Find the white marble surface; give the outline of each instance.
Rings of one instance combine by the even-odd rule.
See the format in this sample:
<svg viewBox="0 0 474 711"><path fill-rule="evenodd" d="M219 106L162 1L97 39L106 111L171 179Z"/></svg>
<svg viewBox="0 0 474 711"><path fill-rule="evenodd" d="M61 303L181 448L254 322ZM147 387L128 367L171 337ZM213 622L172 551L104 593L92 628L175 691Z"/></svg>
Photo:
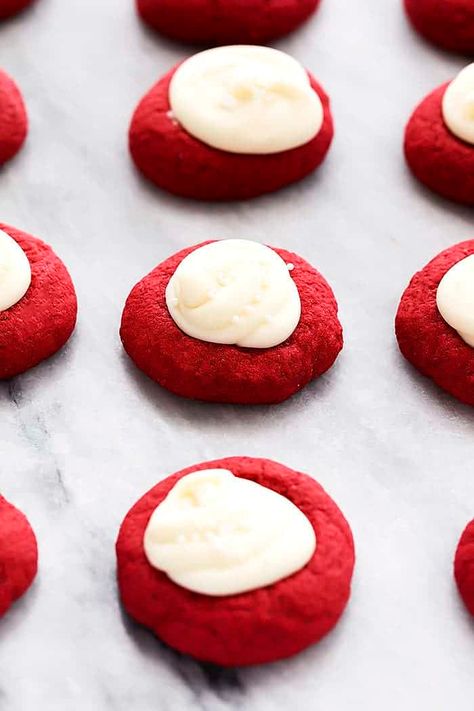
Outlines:
<svg viewBox="0 0 474 711"><path fill-rule="evenodd" d="M413 183L400 154L403 124L414 105L430 89L453 75L465 60L441 54L415 36L405 22L398 0L324 0L319 14L300 31L276 44L310 66L332 96L337 135L326 164L317 176L278 194L245 204L209 206L174 199L150 188L135 174L126 150L126 129L134 105L155 79L188 50L148 33L135 18L132 0L40 0L30 12L0 27L0 64L14 75L24 90L31 119L31 135L23 153L0 173L1 219L50 241L69 266L78 290L80 312L77 332L63 353L13 382L0 385L1 491L28 514L40 541L40 573L32 590L0 624L0 706L2 711L151 710L203 709L210 711L287 709L337 711L472 710L474 627L461 606L451 578L452 555L461 529L474 514L473 413L423 380L401 360L393 335L393 319L399 297L412 273L444 247L473 236L473 212L439 201ZM195 461L233 454L268 456L315 475L342 507L354 529L358 558L351 602L339 626L325 641L296 658L263 668L224 671L206 669L165 649L122 616L116 594L114 544L119 523L131 504L161 477ZM131 286L160 260L185 245L213 236L252 237L296 250L319 267L332 284L340 304L346 344L335 368L324 378L281 407L248 409L188 403L166 393L135 371L123 355L117 333L122 304Z"/></svg>

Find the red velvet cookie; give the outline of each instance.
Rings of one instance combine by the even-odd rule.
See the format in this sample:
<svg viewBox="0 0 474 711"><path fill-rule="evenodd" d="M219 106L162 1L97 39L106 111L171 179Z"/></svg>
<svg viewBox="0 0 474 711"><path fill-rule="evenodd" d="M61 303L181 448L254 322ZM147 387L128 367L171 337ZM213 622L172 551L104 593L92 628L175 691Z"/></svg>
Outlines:
<svg viewBox="0 0 474 711"><path fill-rule="evenodd" d="M0 0L0 21L20 12L26 8L27 6L31 5L34 0Z"/></svg>
<svg viewBox="0 0 474 711"><path fill-rule="evenodd" d="M461 537L457 547L454 563L454 573L459 592L470 614L474 616L474 519L466 527Z"/></svg>
<svg viewBox="0 0 474 711"><path fill-rule="evenodd" d="M405 132L404 150L407 162L415 177L435 192L450 200L469 205L474 205L474 146L455 136L445 124L442 113L442 99L449 83L445 83L428 95L415 110L408 123Z"/></svg>
<svg viewBox="0 0 474 711"><path fill-rule="evenodd" d="M272 39L289 33L305 21L318 7L320 0L224 0L218 3L208 0L136 0L137 8L142 18L155 29L175 40L210 45L239 43L253 44L264 43Z"/></svg>
<svg viewBox="0 0 474 711"><path fill-rule="evenodd" d="M28 121L25 107L22 96L16 84L5 72L0 70L0 165L11 159L20 149L27 135Z"/></svg>
<svg viewBox="0 0 474 711"><path fill-rule="evenodd" d="M31 368L58 351L67 341L74 330L77 312L77 302L74 287L66 267L49 246L36 238L10 226L0 224L0 228L16 241L24 251L29 261L31 269L31 285L23 298L6 311L0 312L0 379L7 379L17 375Z"/></svg>
<svg viewBox="0 0 474 711"><path fill-rule="evenodd" d="M122 523L116 546L118 566L118 581L123 604L127 612L140 623L148 627L164 642L177 650L201 660L227 666L258 664L273 661L293 655L321 639L336 624L348 601L354 562L354 549L351 531L340 510L319 484L309 477L270 460L241 457L233 457L201 464L185 469L159 483L135 504ZM285 496L305 514L314 528L317 541L315 553L306 566L297 572L271 585L240 594L216 597L195 593L172 582L168 576L150 565L144 553L143 542L144 533L151 515L179 478L192 472L209 468L227 468L236 476L252 480Z"/></svg>
<svg viewBox="0 0 474 711"><path fill-rule="evenodd" d="M472 0L419 0L404 0L406 12L416 30L429 41L446 50L474 55L474 5Z"/></svg>
<svg viewBox="0 0 474 711"><path fill-rule="evenodd" d="M440 253L413 277L403 295L397 313L395 327L399 346L402 353L422 374L431 378L442 388L463 402L474 406L474 351L442 317L437 307L436 297L439 283L448 270L461 260L474 253L474 239L456 245Z"/></svg>
<svg viewBox="0 0 474 711"><path fill-rule="evenodd" d="M144 176L161 188L178 195L203 200L234 200L251 198L276 190L303 178L312 172L322 163L333 138L333 124L328 96L310 73L311 86L321 100L324 112L323 124L316 136L306 144L289 150L263 155L233 153L214 148L195 138L181 127L172 117L168 93L171 79L179 64L162 78L140 102L133 116L129 133L129 148L135 164Z"/></svg>
<svg viewBox="0 0 474 711"><path fill-rule="evenodd" d="M285 261L294 265L291 275L297 287L301 302L301 318L296 328L287 340L271 348L247 348L198 340L181 331L169 314L165 299L166 286L180 263L189 254L209 242L205 242L183 250L164 261L134 287L127 300L123 314L120 333L125 350L140 369L166 389L181 396L208 401L247 404L266 404L282 402L331 367L343 345L342 329L337 316L338 307L328 282L309 264L295 253L280 249L273 250Z"/></svg>
<svg viewBox="0 0 474 711"><path fill-rule="evenodd" d="M25 593L35 578L37 570L37 560L38 556L36 538L26 518L22 513L0 496L0 618L9 609L13 602Z"/></svg>

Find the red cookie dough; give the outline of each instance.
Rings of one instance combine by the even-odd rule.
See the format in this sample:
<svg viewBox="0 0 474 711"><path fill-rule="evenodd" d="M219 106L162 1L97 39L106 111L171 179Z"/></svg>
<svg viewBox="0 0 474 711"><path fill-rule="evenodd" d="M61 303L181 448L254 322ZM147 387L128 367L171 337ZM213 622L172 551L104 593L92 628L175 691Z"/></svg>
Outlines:
<svg viewBox="0 0 474 711"><path fill-rule="evenodd" d="M0 380L13 377L31 368L58 351L67 341L74 330L77 312L77 302L74 287L66 267L49 246L38 239L17 229L0 223L0 229L10 235L24 250L30 263L32 277L31 284L24 297L9 309L0 313Z"/></svg>
<svg viewBox="0 0 474 711"><path fill-rule="evenodd" d="M474 55L474 3L470 0L404 0L406 11L413 25L419 33L431 42L446 50Z"/></svg>
<svg viewBox="0 0 474 711"><path fill-rule="evenodd" d="M170 82L177 66L161 79L140 102L133 116L129 133L130 152L137 167L144 176L161 188L178 195L203 200L233 200L251 198L273 191L303 178L316 169L324 159L333 138L333 126L328 97L310 73L311 85L322 101L324 112L323 124L318 134L305 145L290 150L264 155L240 154L219 150L204 143L187 132L172 118L168 94Z"/></svg>
<svg viewBox="0 0 474 711"><path fill-rule="evenodd" d="M413 277L403 295L399 306L395 325L398 342L402 354L423 374L431 378L442 388L463 402L474 406L474 351L442 317L438 310L436 302L437 289L442 278L448 270L465 257L474 254L474 239L456 245L442 252Z"/></svg>
<svg viewBox="0 0 474 711"><path fill-rule="evenodd" d="M455 556L454 565L454 573L459 592L470 614L474 616L474 519L466 527L459 541Z"/></svg>
<svg viewBox="0 0 474 711"><path fill-rule="evenodd" d="M25 107L22 96L16 84L4 71L0 70L0 165L8 161L19 151L25 140L28 128L28 121Z"/></svg>
<svg viewBox="0 0 474 711"><path fill-rule="evenodd" d="M176 394L194 399L245 404L266 404L282 402L331 367L343 345L342 329L337 316L338 307L331 288L322 276L309 264L296 254L280 249L273 248L286 262L294 265L291 275L299 291L302 310L300 322L290 337L279 345L266 349L243 348L238 346L211 343L193 338L181 331L168 312L165 299L165 290L169 280L182 260L205 242L183 250L164 261L134 287L127 300L123 314L120 334L125 350L139 368L162 386Z"/></svg>
<svg viewBox="0 0 474 711"><path fill-rule="evenodd" d="M269 460L244 457L231 457L189 467L166 479L153 488L133 506L122 523L116 546L118 566L118 581L123 604L128 613L173 648L201 660L225 666L238 666L270 662L293 655L321 639L336 624L348 601L354 562L354 548L351 530L340 510L318 483L308 476ZM245 593L220 597L214 597L192 592L172 582L166 574L152 567L145 556L143 548L143 536L151 514L162 501L179 478L189 473L208 468L227 468L237 476L252 480L287 497L308 517L316 532L317 546L314 555L303 569L277 583Z"/></svg>
<svg viewBox="0 0 474 711"><path fill-rule="evenodd" d="M305 21L318 7L320 0L221 0L217 3L213 0L136 0L137 8L142 18L156 30L176 40L194 43L214 45L219 44L260 44L289 33Z"/></svg>
<svg viewBox="0 0 474 711"><path fill-rule="evenodd" d="M15 600L25 593L35 578L37 571L37 562L38 556L36 538L26 518L22 513L0 496L0 617L5 614Z"/></svg>
<svg viewBox="0 0 474 711"><path fill-rule="evenodd" d="M405 132L404 150L407 162L413 174L430 189L444 197L459 203L474 205L474 146L455 136L445 124L442 114L442 98L449 83L445 83L428 95L415 110L408 123Z"/></svg>
<svg viewBox="0 0 474 711"><path fill-rule="evenodd" d="M20 12L26 8L27 6L31 5L34 0L0 0L0 21Z"/></svg>

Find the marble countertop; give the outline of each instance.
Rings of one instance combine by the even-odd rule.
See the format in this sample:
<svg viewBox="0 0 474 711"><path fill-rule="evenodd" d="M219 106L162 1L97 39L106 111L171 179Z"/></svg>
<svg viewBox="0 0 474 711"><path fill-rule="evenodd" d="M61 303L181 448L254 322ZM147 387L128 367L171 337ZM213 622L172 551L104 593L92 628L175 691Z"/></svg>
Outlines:
<svg viewBox="0 0 474 711"><path fill-rule="evenodd" d="M399 298L411 275L444 247L473 236L473 212L436 199L412 181L403 163L401 148L403 125L413 107L430 89L453 76L466 59L445 55L422 42L406 25L399 0L324 0L318 15L301 30L276 44L310 67L332 96L337 136L324 167L315 177L270 197L232 205L204 205L173 198L152 189L135 173L125 147L128 122L136 102L161 74L190 50L157 37L138 23L131 0L39 0L32 10L0 27L0 65L14 76L25 92L32 128L25 150L0 173L1 219L51 242L71 270L81 306L76 334L62 353L0 389L0 490L28 515L40 542L40 573L33 588L0 623L0 704L2 711L150 710L201 709L208 711L289 709L334 711L471 710L474 691L474 627L460 604L452 579L452 557L461 530L474 513L474 414L417 375L399 356L392 323ZM169 651L122 615L116 592L114 543L120 521L134 501L161 477L203 459L239 454L268 456L315 476L338 502L353 527L358 557L350 604L338 627L323 642L287 662L243 670L210 669ZM170 395L138 373L123 354L117 332L121 310L131 286L161 260L182 247L210 237L247 237L295 250L319 267L335 290L345 331L345 348L333 370L284 405L249 409L187 402Z"/></svg>

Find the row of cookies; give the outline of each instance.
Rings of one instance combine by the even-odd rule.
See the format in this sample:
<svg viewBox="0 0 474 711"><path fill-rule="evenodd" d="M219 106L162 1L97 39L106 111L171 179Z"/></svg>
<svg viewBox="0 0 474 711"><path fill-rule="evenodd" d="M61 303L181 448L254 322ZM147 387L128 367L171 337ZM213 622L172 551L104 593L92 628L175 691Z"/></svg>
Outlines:
<svg viewBox="0 0 474 711"><path fill-rule="evenodd" d="M140 102L132 118L129 134L129 147L134 162L143 175L161 188L181 196L204 200L224 200L247 199L277 190L310 174L323 162L333 140L334 124L328 96L316 79L291 57L275 49L250 45L220 47L200 52L173 68L159 80ZM404 146L407 163L415 176L433 191L456 202L474 206L474 63L464 68L453 81L443 84L427 96L415 110L406 127ZM11 78L0 71L0 164L12 158L22 145L27 132L27 116L20 92Z"/></svg>
<svg viewBox="0 0 474 711"><path fill-rule="evenodd" d="M322 275L303 258L291 252L243 239L228 239L193 245L164 260L132 289L123 312L120 333L124 348L139 368L166 389L181 396L208 401L247 404L277 403L285 400L331 367L343 346L342 328L338 318L338 307L332 289ZM474 240L467 240L444 251L414 276L401 299L394 326L402 354L423 373L460 400L474 406L474 382L472 376L474 337ZM8 379L32 367L59 350L69 338L75 326L77 311L76 292L66 268L50 247L34 237L9 226L0 224L0 379Z"/></svg>
<svg viewBox="0 0 474 711"><path fill-rule="evenodd" d="M195 658L225 666L260 664L291 656L320 640L337 623L349 600L355 555L351 528L335 503L313 478L266 459L234 457L193 465L159 482L132 507L122 523L116 545L118 586L126 612L172 647ZM0 616L27 590L36 575L38 558L36 538L25 516L0 496L0 568L3 572L0 587ZM458 589L469 611L474 615L474 520L463 533L456 552L454 570Z"/></svg>
<svg viewBox="0 0 474 711"><path fill-rule="evenodd" d="M243 43L266 42L289 33L306 21L319 8L320 0L287 0L283 3L276 0L253 0L244 3L240 0L229 0L217 3L213 0L135 0L137 11L147 24L163 34L175 40L208 45L226 44L236 42ZM474 9L471 0L452 0L441 4L436 0L403 0L407 15L418 32L431 42L447 50L474 54ZM0 20L18 14L36 0L0 0Z"/></svg>
<svg viewBox="0 0 474 711"><path fill-rule="evenodd" d="M244 3L239 0L227 0L219 3L209 0L136 0L137 8L142 18L152 27L163 34L176 40L204 44L216 44L265 42L288 33L305 21L319 6L321 0L288 0L284 3L273 0L254 0ZM437 0L403 0L403 5L412 24L423 37L444 49L474 55L474 9L471 0L451 0L441 3Z"/></svg>
<svg viewBox="0 0 474 711"><path fill-rule="evenodd" d="M161 188L178 195L205 200L228 200L252 198L273 191L303 178L320 166L330 147L334 132L334 124L328 96L315 77L292 58L282 52L266 47L237 45L215 48L197 54L174 67L159 80L140 102L133 116L129 133L130 152L137 167L144 176ZM414 175L434 192L460 203L474 206L474 114L472 110L472 97L474 90L474 64L469 64L451 81L440 86L427 96L415 110L406 126L404 145L406 160Z"/></svg>

